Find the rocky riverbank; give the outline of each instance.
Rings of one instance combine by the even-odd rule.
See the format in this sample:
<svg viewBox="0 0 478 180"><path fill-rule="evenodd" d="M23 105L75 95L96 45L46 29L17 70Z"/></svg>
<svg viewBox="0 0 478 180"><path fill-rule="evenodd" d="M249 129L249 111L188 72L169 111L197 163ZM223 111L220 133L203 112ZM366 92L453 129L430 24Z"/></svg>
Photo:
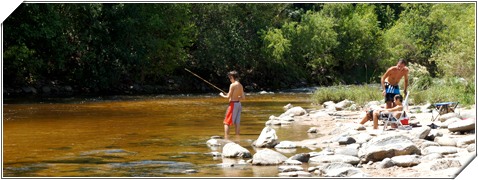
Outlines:
<svg viewBox="0 0 478 180"><path fill-rule="evenodd" d="M382 130L384 125L379 126L379 130L373 130L371 121L362 126L358 123L366 113L350 101L345 100L337 104L330 102L324 103L324 108L319 110L294 107L289 104L284 106L285 112L279 116L271 115L260 135L251 145L255 149L255 154L231 141L213 137L207 141L207 145L212 148L222 149L222 152L211 153L216 157L223 158L223 162L232 162L220 164L224 167L239 166L277 166L280 177L404 177L439 178L453 178L476 157L476 136L475 132L476 114L476 106L470 109L457 108L455 112L440 116L433 123L439 127L430 127L432 116L431 107L427 105L410 107L410 124L414 125L402 128ZM296 132L299 133L319 133L319 138L290 141L277 136L274 126L285 126L307 125L311 128L306 132ZM296 154L290 157L283 155L280 151L295 148L308 148L310 152ZM375 101L366 106L379 106Z"/></svg>

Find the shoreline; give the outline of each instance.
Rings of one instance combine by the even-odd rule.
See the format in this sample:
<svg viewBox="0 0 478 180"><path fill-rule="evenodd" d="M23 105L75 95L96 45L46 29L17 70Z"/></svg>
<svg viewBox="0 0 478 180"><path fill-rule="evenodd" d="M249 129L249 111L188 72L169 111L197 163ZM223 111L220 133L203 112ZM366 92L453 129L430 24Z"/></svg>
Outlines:
<svg viewBox="0 0 478 180"><path fill-rule="evenodd" d="M410 130L388 129L383 132L383 125L379 120L379 126L378 130L373 130L373 123L369 121L363 125L358 124L366 112L360 110L332 110L326 107L319 110L308 110L304 115L298 116L294 116L294 121L292 125L307 125L311 127L316 129L320 137L311 139L305 139L301 141L293 141L297 147L307 147L311 149L321 149L334 155L340 154L343 149L354 148L358 149L359 164L354 166L359 172L346 177L430 177L453 178L460 172L462 168L467 166L469 162L476 157L476 148L471 152L466 153L467 149L462 147L476 146L476 135L474 131L458 132L453 133L446 128L431 129L428 125L432 123L432 114L429 112L417 112L409 114L411 118L410 122L418 123L422 127L414 127ZM416 165L406 166L396 164L390 167L384 168L380 166L389 160L371 161L364 160L363 153L360 152L366 144L376 139L388 136L404 136L409 137L416 147L421 150L419 154L411 153L407 153L410 155L415 155L418 161ZM436 147L454 147L441 141L448 140L456 143L463 138L470 138L470 136L475 136L471 143L455 145L458 149L456 153L441 153L442 159L457 159L461 164L448 167L435 168L436 160L430 159L425 155L426 147L437 145ZM455 112L472 117L476 123L476 106L470 109L457 108ZM424 138L415 137L415 132L426 131L421 135L426 134ZM342 138L352 138L354 143L343 143ZM410 109L418 109L422 110L426 109L426 106L411 106ZM444 124L445 120L441 122L437 119L433 123L438 124ZM370 138L360 139L360 136L366 136L370 134ZM351 174L345 171L338 177L344 177L344 174ZM429 143L436 143L432 145L423 145ZM309 169L312 166L309 159ZM388 158L393 159L399 155ZM316 171L314 176L319 173ZM320 162L324 163L328 160Z"/></svg>
<svg viewBox="0 0 478 180"><path fill-rule="evenodd" d="M432 122L432 114L426 110L430 106L411 106L410 122L419 125L405 129L391 129L383 130L383 125L379 120L379 130L373 130L373 123L369 121L363 125L358 124L366 112L357 108L353 110L344 110L345 108L328 108L306 110L289 104L284 107L285 112L278 117L271 115L260 135L252 144L256 152L252 154L247 150L232 156L224 156L224 154L232 154L227 150L223 149L223 158L245 158L246 162L254 166L273 165L278 166L279 177L344 177L359 178L372 177L455 178L476 156L476 108L475 104L471 109L456 108L455 113L443 114L433 123L442 126L435 129L428 127ZM319 137L305 139L297 141L290 141L276 136L274 127L284 125L291 126L298 125L311 127L307 132L294 132L297 133L317 133ZM296 154L290 157L286 157L279 152L296 148L310 149L308 153ZM467 129L452 129L461 123L468 123ZM455 114L455 116L446 118L450 114ZM234 144L226 141L227 145ZM245 153L248 156L242 157Z"/></svg>

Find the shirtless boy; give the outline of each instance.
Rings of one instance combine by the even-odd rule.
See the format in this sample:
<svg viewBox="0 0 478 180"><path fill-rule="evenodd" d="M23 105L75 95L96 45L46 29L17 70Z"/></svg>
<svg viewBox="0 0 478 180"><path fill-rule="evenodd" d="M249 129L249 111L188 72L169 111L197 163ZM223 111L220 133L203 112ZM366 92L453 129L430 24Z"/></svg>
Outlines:
<svg viewBox="0 0 478 180"><path fill-rule="evenodd" d="M240 117L242 109L242 107L240 101L245 99L245 95L244 93L242 84L239 81L238 74L236 71L232 71L228 73L229 80L231 81L231 86L230 84L229 93L225 94L221 92L220 95L221 96L229 99L229 106L227 110L225 119L224 120L224 124L225 138L227 138L229 134L229 128L233 123L235 126L235 131L236 135L240 135Z"/></svg>
<svg viewBox="0 0 478 180"><path fill-rule="evenodd" d="M409 70L406 66L406 61L402 59L400 59L397 64L398 65L390 67L382 77L381 80L381 85L383 92L382 92L385 99L386 104L386 108L391 108L394 106L393 101L395 99L393 99L395 95L400 94L399 83L402 77L406 78L405 79L404 84L404 91L405 95L407 94L408 80L408 74Z"/></svg>

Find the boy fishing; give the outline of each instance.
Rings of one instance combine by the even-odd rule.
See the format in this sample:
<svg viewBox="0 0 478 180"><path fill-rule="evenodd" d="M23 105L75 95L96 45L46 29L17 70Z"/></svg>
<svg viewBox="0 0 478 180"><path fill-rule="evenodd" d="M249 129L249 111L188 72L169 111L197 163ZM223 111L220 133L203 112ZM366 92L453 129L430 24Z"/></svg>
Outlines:
<svg viewBox="0 0 478 180"><path fill-rule="evenodd" d="M236 135L240 135L240 117L242 109L242 106L240 101L245 99L245 95L244 93L242 84L239 81L238 73L236 71L232 71L228 73L228 77L231 83L229 90L227 94L224 94L222 91L219 95L225 98L229 98L229 105L227 109L224 121L224 126L225 138L228 138L229 132L229 128L233 123L235 127L235 131Z"/></svg>

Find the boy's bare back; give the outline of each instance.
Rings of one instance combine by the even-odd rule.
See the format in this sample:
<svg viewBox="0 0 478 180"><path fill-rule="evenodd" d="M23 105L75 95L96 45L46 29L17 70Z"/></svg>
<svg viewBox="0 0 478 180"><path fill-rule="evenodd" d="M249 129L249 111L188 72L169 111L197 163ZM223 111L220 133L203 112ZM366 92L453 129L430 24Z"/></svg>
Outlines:
<svg viewBox="0 0 478 180"><path fill-rule="evenodd" d="M233 82L235 83L231 83L229 93L231 93L231 95L229 101L240 101L244 99L245 98L242 84L237 81Z"/></svg>

